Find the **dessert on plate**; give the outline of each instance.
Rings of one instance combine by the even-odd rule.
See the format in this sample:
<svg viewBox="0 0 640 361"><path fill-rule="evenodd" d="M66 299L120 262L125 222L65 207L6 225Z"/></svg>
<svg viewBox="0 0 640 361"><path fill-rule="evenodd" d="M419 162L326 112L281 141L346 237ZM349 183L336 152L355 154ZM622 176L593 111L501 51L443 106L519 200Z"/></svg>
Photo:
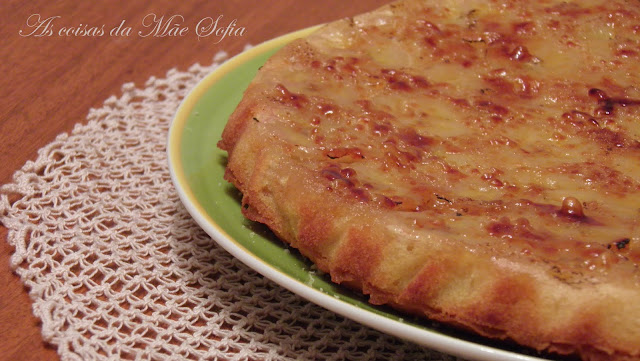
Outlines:
<svg viewBox="0 0 640 361"><path fill-rule="evenodd" d="M219 145L229 156L225 177L242 192L243 212L249 219L266 224L277 235L329 274L334 282L361 290L373 302L469 330L489 338L508 339L533 349L590 360L640 360L640 10L639 2L618 0L568 1L435 1L401 0L362 15L329 23L307 37L286 45L261 68L226 126Z"/></svg>

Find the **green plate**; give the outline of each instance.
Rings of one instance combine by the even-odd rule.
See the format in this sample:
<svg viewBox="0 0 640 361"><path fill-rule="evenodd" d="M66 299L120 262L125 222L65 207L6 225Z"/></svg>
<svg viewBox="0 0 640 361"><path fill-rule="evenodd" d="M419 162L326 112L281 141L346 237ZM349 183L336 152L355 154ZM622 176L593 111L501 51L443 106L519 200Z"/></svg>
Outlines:
<svg viewBox="0 0 640 361"><path fill-rule="evenodd" d="M227 155L216 146L228 118L240 101L244 91L263 63L279 49L290 41L310 33L315 27L279 37L251 49L227 61L202 80L185 99L179 108L171 125L168 142L169 167L173 181L184 205L200 226L225 249L253 269L293 292L321 306L366 325L437 350L467 358L483 360L523 360L531 361L540 359L497 347L482 340L477 340L471 336L443 329L437 325L404 316L385 307L375 307L368 304L365 297L330 282L328 277L315 271L313 265L296 251L288 247L263 226L249 221L241 214L240 193L223 179Z"/></svg>

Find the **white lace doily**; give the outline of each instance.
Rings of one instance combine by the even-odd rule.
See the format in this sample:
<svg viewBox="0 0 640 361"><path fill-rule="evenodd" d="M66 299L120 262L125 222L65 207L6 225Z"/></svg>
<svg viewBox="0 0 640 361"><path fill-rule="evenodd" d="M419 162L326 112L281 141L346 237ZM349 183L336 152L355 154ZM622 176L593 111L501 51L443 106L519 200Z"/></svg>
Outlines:
<svg viewBox="0 0 640 361"><path fill-rule="evenodd" d="M43 339L56 347L62 360L422 360L449 360L453 358L372 330L312 304L269 281L242 264L222 249L201 230L183 207L170 179L165 148L169 124L180 102L197 82L225 60L226 54L216 55L212 66L195 65L186 72L170 71L164 79L150 78L143 90L125 83L122 98L110 97L101 109L91 109L85 125L77 125L70 134L63 134L41 150L35 162L28 162L0 192L0 222L9 229L8 241L15 249L10 265L29 289L35 315L41 319Z"/></svg>

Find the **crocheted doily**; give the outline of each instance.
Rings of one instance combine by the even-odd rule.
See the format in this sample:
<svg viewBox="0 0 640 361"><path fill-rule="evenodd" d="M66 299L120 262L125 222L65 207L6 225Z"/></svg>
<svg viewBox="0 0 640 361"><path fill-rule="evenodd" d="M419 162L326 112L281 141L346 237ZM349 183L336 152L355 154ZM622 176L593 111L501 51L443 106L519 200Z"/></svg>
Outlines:
<svg viewBox="0 0 640 361"><path fill-rule="evenodd" d="M8 241L15 249L10 265L29 289L35 315L41 319L43 339L55 346L62 360L455 360L450 357L365 327L312 304L273 283L242 264L221 248L202 231L183 207L171 181L166 158L166 140L170 122L181 101L195 84L225 60L227 54L219 53L211 66L195 65L185 72L171 70L164 79L150 78L142 90L125 83L121 98L109 97L101 109L91 109L85 125L77 125L70 134L63 134L41 150L35 162L28 162L0 192L0 221L9 230Z"/></svg>

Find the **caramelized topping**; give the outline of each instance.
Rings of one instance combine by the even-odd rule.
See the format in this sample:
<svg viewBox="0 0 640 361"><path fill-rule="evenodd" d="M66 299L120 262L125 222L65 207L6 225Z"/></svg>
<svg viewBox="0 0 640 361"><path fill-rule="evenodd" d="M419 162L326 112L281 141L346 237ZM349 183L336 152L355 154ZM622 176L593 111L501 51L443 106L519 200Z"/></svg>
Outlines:
<svg viewBox="0 0 640 361"><path fill-rule="evenodd" d="M607 245L608 250L609 249L611 249L614 247L618 250L623 250L629 245L630 241L630 239L628 238L624 238L617 241L615 241L611 244Z"/></svg>
<svg viewBox="0 0 640 361"><path fill-rule="evenodd" d="M578 199L574 197L567 197L563 199L563 200L560 212L562 215L569 216L577 218L581 218L585 217L582 205Z"/></svg>
<svg viewBox="0 0 640 361"><path fill-rule="evenodd" d="M600 107L595 111L596 115L602 116L606 115L608 116L613 115L615 110L614 106L617 105L623 107L632 106L636 106L640 105L640 100L627 98L614 98L610 97L602 90L595 88L589 89L589 95L597 100Z"/></svg>
<svg viewBox="0 0 640 361"><path fill-rule="evenodd" d="M350 201L391 210L399 219L409 214L422 222L440 221L452 233L451 242L467 242L469 247L488 250L493 241L510 244L497 257L517 253L534 259L571 264L562 272L590 272L593 265L606 274L618 262L640 267L640 249L632 245L640 236L640 168L637 161L640 154L640 89L638 85L637 42L620 31L632 28L640 34L639 11L607 20L578 3L498 2L508 4L502 17L490 16L485 8L452 18L449 11L410 15L411 21L382 23L355 23L354 48L338 39L316 38L298 48L304 62L289 61L281 76L268 79L271 85L270 94L286 127L272 134L300 146L303 166L311 166L327 190ZM534 8L541 8L537 17L525 22L522 15ZM315 49L336 41L336 52L325 52ZM614 13L620 2L602 3ZM259 116L261 125L269 126L266 116ZM400 33L390 42L387 36Z"/></svg>
<svg viewBox="0 0 640 361"><path fill-rule="evenodd" d="M281 103L292 106L297 108L301 108L307 103L307 99L305 95L291 93L283 84L279 84L275 86L278 94L277 100Z"/></svg>

